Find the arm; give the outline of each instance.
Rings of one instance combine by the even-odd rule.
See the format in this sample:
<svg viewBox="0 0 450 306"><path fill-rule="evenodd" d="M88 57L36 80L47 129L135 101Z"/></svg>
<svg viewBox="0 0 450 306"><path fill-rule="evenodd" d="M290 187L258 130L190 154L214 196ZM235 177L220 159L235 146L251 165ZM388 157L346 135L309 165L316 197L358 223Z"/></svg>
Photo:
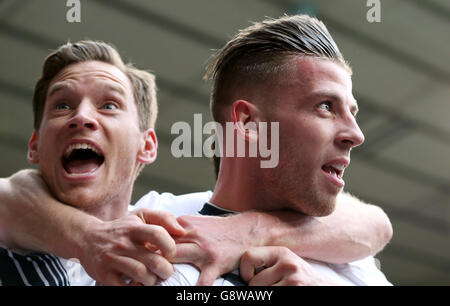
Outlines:
<svg viewBox="0 0 450 306"><path fill-rule="evenodd" d="M343 193L338 196L336 209L331 215L324 217L311 217L296 213L284 211L266 213L260 212L248 212L230 217L214 217L184 216L179 218L179 222L187 230L187 234L177 241L183 243L177 246L177 255L174 259L178 262L191 262L203 271L198 284L210 284L219 275L237 268L240 257L249 248L253 246L278 245L287 247L301 257L332 263L347 263L379 252L389 241L392 235L392 228L389 220L383 211L378 207L363 203L348 194ZM197 256L200 252L204 256Z"/></svg>
<svg viewBox="0 0 450 306"><path fill-rule="evenodd" d="M7 247L18 247L51 253L66 258L78 258L85 269L92 277L103 284L116 285L123 284L121 273L131 276L135 282L150 284L154 283L157 277L166 278L173 272L172 267L164 257L171 258L175 252L175 243L163 226L173 235L181 235L183 232L173 216L164 212L151 212L147 210L141 210L131 215L112 221L104 222L79 210L61 203L52 198L48 189L37 171L29 170L22 170L9 178L0 180L0 239ZM161 253L149 252L149 248L152 252L159 248Z"/></svg>
<svg viewBox="0 0 450 306"><path fill-rule="evenodd" d="M302 257L337 264L346 263L375 254L382 250L392 237L392 226L387 216L379 207L364 203L347 193L342 193L338 195L335 212L326 217L316 217L300 216L285 212L279 212L263 216L261 238L268 238L262 240L262 245L281 245L287 247Z"/></svg>
<svg viewBox="0 0 450 306"><path fill-rule="evenodd" d="M61 204L52 198L46 185L41 178L38 172L33 170L23 170L6 179L0 179L0 196L1 200L0 213L0 239L7 247L20 247L40 251L45 251L60 255L67 258L73 257L78 252L74 248L75 244L73 242L79 240L77 236L79 232L74 232L70 235L66 235L70 230L61 231L62 236L53 234L55 229L62 228L70 228L75 225L76 220L82 220L82 225L91 223L95 224L98 220L94 217L86 215L83 219L77 218L77 216L85 215L82 212ZM69 248L59 247L58 240L68 241ZM42 226L45 224L49 226Z"/></svg>

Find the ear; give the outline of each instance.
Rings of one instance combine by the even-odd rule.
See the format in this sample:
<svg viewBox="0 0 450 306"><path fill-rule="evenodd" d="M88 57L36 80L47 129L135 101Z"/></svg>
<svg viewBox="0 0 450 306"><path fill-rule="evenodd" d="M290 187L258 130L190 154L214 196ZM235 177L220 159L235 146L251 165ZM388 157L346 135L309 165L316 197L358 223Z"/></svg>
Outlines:
<svg viewBox="0 0 450 306"><path fill-rule="evenodd" d="M143 164L148 164L152 163L156 160L157 154L157 147L158 145L156 136L155 132L153 128L150 128L143 133L143 139L137 155L137 161Z"/></svg>
<svg viewBox="0 0 450 306"><path fill-rule="evenodd" d="M231 116L237 132L248 141L257 141L258 137L258 125L261 120L261 112L259 108L254 104L250 102L243 100L237 100L232 104L231 109Z"/></svg>
<svg viewBox="0 0 450 306"><path fill-rule="evenodd" d="M38 144L38 135L36 131L37 130L34 130L28 144L27 158L28 162L33 164L37 164L39 163Z"/></svg>

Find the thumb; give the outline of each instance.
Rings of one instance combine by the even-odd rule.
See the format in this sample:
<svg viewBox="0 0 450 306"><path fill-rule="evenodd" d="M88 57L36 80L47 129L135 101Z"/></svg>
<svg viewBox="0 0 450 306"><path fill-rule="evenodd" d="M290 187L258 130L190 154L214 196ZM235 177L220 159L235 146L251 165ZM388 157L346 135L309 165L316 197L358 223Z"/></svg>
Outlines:
<svg viewBox="0 0 450 306"><path fill-rule="evenodd" d="M214 266L205 267L204 268L201 272L197 283L197 286L212 286L215 280L219 277L220 273L217 268L216 269Z"/></svg>

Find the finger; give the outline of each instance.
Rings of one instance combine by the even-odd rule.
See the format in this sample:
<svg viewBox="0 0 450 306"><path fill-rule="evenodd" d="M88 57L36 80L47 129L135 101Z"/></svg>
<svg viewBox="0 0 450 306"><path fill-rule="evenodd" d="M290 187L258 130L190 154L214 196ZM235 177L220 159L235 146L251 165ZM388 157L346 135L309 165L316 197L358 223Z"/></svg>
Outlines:
<svg viewBox="0 0 450 306"><path fill-rule="evenodd" d="M115 271L119 273L118 275L124 275L128 276L128 280L132 280L136 282L140 282L146 285L151 285L155 284L157 280L157 276L149 270L147 269L146 265L139 261L129 257L121 256L115 256L111 264L112 271ZM108 275L118 285L122 285L130 283L122 279L122 281L118 280L114 273Z"/></svg>
<svg viewBox="0 0 450 306"><path fill-rule="evenodd" d="M109 272L106 277L101 283L97 282L96 285L97 286L128 286L128 284L126 280L122 275L122 273L115 271L111 271L113 272Z"/></svg>
<svg viewBox="0 0 450 306"><path fill-rule="evenodd" d="M283 275L278 268L276 264L274 266L265 269L256 274L248 283L249 286L271 286L279 282L283 277Z"/></svg>
<svg viewBox="0 0 450 306"><path fill-rule="evenodd" d="M192 243L181 243L176 245L176 251L174 257L170 260L174 263L187 263L194 264L197 268L201 269L202 267L202 263L198 262L200 255L202 251L200 247L196 244Z"/></svg>
<svg viewBox="0 0 450 306"><path fill-rule="evenodd" d="M279 282L274 283L272 286L301 286L299 285L293 285L291 281L290 283L286 278L282 278Z"/></svg>
<svg viewBox="0 0 450 306"><path fill-rule="evenodd" d="M160 255L155 253L148 253L147 251L145 255L144 253L145 258L142 258L142 263L144 263L149 271L159 277L159 278L164 280L169 278L173 273L174 272L173 267L173 266L167 259ZM147 281L143 282L147 285Z"/></svg>
<svg viewBox="0 0 450 306"><path fill-rule="evenodd" d="M275 248L269 247L254 247L256 248L251 248L245 252L241 258L240 267L240 272L241 276L245 281L249 282L255 275L255 269L262 267L269 267L273 265L277 260L277 253Z"/></svg>
<svg viewBox="0 0 450 306"><path fill-rule="evenodd" d="M172 235L177 236L181 236L185 234L185 230L178 222L174 215L168 212L164 211L144 209L141 209L135 212L145 223L150 224L158 225L163 227Z"/></svg>
<svg viewBox="0 0 450 306"><path fill-rule="evenodd" d="M197 284L197 286L209 286L213 285L214 281L219 277L220 273L220 271L214 266L208 266L210 267L206 267L201 271Z"/></svg>
<svg viewBox="0 0 450 306"><path fill-rule="evenodd" d="M144 286L144 284L139 282L137 282L133 280L127 285L132 286Z"/></svg>
<svg viewBox="0 0 450 306"><path fill-rule="evenodd" d="M168 258L171 258L175 255L176 249L175 241L166 230L162 227L157 225L153 225L143 224L135 229L133 233L133 239L134 239L142 243L147 248L152 251L159 249L163 255Z"/></svg>
<svg viewBox="0 0 450 306"><path fill-rule="evenodd" d="M144 271L140 265L139 265L134 269L138 269L132 274L122 272L130 276L133 280L141 282L145 285L153 285L155 282L154 274L161 279L167 279L174 273L173 266L166 258L161 255L157 253L150 252L146 249L141 247L132 250L133 259L144 265L148 271ZM131 261L129 261L130 264L135 264Z"/></svg>
<svg viewBox="0 0 450 306"><path fill-rule="evenodd" d="M259 262L257 262L257 259L248 251L243 254L241 258L239 271L242 278L242 279L248 283L254 276L255 274L255 269L261 265L263 264Z"/></svg>

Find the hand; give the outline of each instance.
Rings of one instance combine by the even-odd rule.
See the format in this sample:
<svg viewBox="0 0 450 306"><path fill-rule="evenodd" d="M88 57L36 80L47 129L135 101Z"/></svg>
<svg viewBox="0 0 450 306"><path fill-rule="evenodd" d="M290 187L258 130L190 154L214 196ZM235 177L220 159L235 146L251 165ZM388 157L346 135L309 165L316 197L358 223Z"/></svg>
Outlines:
<svg viewBox="0 0 450 306"><path fill-rule="evenodd" d="M168 212L156 211L141 209L125 217L107 222L98 221L88 227L83 238L84 244L80 249L79 259L86 271L95 279L104 285L154 285L158 278L163 279L169 278L173 272L173 267L169 261L175 254L175 240L169 235L183 235L184 231L177 222L174 216ZM126 282L127 278L132 279L131 283Z"/></svg>
<svg viewBox="0 0 450 306"><path fill-rule="evenodd" d="M306 262L291 251L284 247L269 246L267 247L257 247L249 249L242 257L240 265L240 273L242 278L251 286L268 286L272 285L279 286L307 286L330 285L340 285L327 279L316 271ZM264 268L258 273L254 272L259 268Z"/></svg>
<svg viewBox="0 0 450 306"><path fill-rule="evenodd" d="M32 170L22 170L7 179L0 179L0 194L1 198L0 213L0 240L9 247L17 247L51 253L66 258L78 258L90 276L106 285L117 285L124 284L123 275L127 275L133 279L133 285L137 282L147 285L153 284L158 277L163 279L169 277L172 272L172 267L168 261L175 253L175 243L171 235L181 235L185 232L170 213L145 210L140 210L131 215L109 222L102 221L79 210L59 202L52 197L47 186L38 171Z"/></svg>
<svg viewBox="0 0 450 306"><path fill-rule="evenodd" d="M176 254L172 262L181 263L190 263L197 267L201 272L197 285L203 286L208 285L212 285L215 279L221 275L229 272L238 268L241 255L256 241L252 241L252 230L251 222L243 222L240 215L228 217L192 216L182 216L177 219L186 231L185 235L176 239Z"/></svg>

